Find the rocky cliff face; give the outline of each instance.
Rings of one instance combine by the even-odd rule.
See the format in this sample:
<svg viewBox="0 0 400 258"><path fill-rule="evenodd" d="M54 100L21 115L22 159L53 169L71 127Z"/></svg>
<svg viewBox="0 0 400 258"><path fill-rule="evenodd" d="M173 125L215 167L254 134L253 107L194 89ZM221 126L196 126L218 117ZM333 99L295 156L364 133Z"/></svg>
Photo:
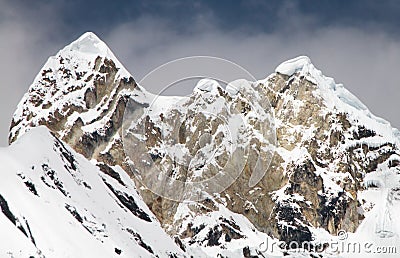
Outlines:
<svg viewBox="0 0 400 258"><path fill-rule="evenodd" d="M200 81L192 95L184 98L164 98L162 108L151 106L156 97L139 86L106 46L95 35L88 33L50 58L19 105L11 123L10 144L31 128L44 124L58 137L89 159L94 159L103 172L117 179L121 177L113 167L120 166L136 183L144 200L169 234L175 237L184 250L229 254L230 248L249 254L268 236L287 242L294 241L301 242L318 238L315 228L321 228L333 236L341 229L354 232L375 202L361 194L366 190L364 178L369 172L389 171L396 174L400 167L399 132L384 121L372 115L364 105L341 85L324 76L311 63L307 57L300 57L286 62L277 67L276 71L264 80L249 82L235 94L212 81ZM141 154L147 154L155 168L162 166L167 176L184 184L196 182L212 177L223 171L237 179L219 194L213 194L206 191L197 194L205 196L200 202L178 202L158 196L142 185L138 178L150 175L141 159ZM227 123L218 116L229 119L239 114L245 127L234 140L240 147L232 149L227 137L229 133L221 128ZM135 152L130 154L123 142L132 126L141 127L145 142L132 136L128 141L134 144ZM179 155L170 149L178 144L185 151ZM265 170L260 179L251 178L256 170ZM264 117L253 116L258 109L267 110ZM204 107L214 107L213 116L207 116ZM127 113L134 114L135 120L123 120ZM247 155L240 157L240 148L247 149ZM271 110L262 104L267 102L273 106ZM193 192L182 186L183 193ZM166 133L166 127L174 128ZM192 197L183 194L188 200Z"/></svg>
<svg viewBox="0 0 400 258"><path fill-rule="evenodd" d="M288 182L280 191L285 197L279 196L277 201L284 204L296 195L305 197L293 201L298 204L300 209L291 209L293 213L300 211L302 218L314 227L321 227L327 229L329 233L335 234L341 229L353 232L364 217L359 208L366 200L360 199L358 193L365 189L363 181L366 174L373 171L383 171L392 170L394 173L399 162L399 133L397 129L392 129L388 123L373 116L361 102L339 84L335 84L333 79L325 77L311 64L309 58L301 57L282 64L276 69L276 73L261 82L273 103L276 112L275 117L278 124L278 137L280 145L278 151L285 161L284 170L289 178ZM294 67L296 70L288 71L286 67Z"/></svg>

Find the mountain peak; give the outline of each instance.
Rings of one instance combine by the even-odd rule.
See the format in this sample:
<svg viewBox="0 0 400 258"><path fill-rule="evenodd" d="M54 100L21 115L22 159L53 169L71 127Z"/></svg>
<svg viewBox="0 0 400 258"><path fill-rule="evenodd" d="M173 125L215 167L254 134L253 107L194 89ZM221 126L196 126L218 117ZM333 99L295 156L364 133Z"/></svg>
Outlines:
<svg viewBox="0 0 400 258"><path fill-rule="evenodd" d="M310 65L312 65L310 58L307 56L298 56L298 57L288 60L280 64L275 70L275 72L282 74L284 74L290 76L297 72L304 70L304 68L309 68Z"/></svg>
<svg viewBox="0 0 400 258"><path fill-rule="evenodd" d="M110 52L111 52L106 44L102 41L92 32L86 32L77 39L63 49L62 52L68 51L74 51L86 54L94 54L104 56L108 56Z"/></svg>
<svg viewBox="0 0 400 258"><path fill-rule="evenodd" d="M16 140L17 136L23 134L29 127L33 127L44 124L54 120L68 122L68 117L73 116L70 122L74 122L78 117L81 121L86 122L85 117L89 120L93 120L93 114L88 114L87 116L74 114L75 111L86 112L98 104L102 105L110 104L106 101L102 103L102 98L107 96L109 101L118 101L118 99L114 99L109 96L116 94L124 88L134 88L135 83L131 75L117 59L107 45L92 32L87 32L58 52L55 56L50 57L39 73L19 104L13 118L10 130L10 142Z"/></svg>
<svg viewBox="0 0 400 258"><path fill-rule="evenodd" d="M94 32L88 31L84 33L79 37L78 41L79 40L89 39L91 40L98 41L102 42L101 41L97 35Z"/></svg>
<svg viewBox="0 0 400 258"><path fill-rule="evenodd" d="M79 51L86 52L96 52L96 53L100 52L107 51L108 48L104 42L100 40L98 36L92 32L86 32L76 40L69 45L72 49L81 50Z"/></svg>
<svg viewBox="0 0 400 258"><path fill-rule="evenodd" d="M197 84L194 89L193 91L195 92L199 92L203 93L204 92L211 93L215 94L218 93L218 89L220 86L218 82L214 80L210 79L201 79Z"/></svg>
<svg viewBox="0 0 400 258"><path fill-rule="evenodd" d="M336 83L334 79L323 74L322 71L315 67L311 60L308 56L299 56L286 61L277 66L275 70L275 73L270 76L281 75L285 75L293 78L287 79L287 83L297 81L297 85L306 85L300 81L304 79L317 86L316 87L312 94L323 100L325 106L330 110L337 110L350 115L355 120L362 121L362 123L367 124L375 130L383 133L394 142L398 142L399 140L398 136L400 133L396 128L392 128L389 122L372 114L368 108L354 95L340 83Z"/></svg>

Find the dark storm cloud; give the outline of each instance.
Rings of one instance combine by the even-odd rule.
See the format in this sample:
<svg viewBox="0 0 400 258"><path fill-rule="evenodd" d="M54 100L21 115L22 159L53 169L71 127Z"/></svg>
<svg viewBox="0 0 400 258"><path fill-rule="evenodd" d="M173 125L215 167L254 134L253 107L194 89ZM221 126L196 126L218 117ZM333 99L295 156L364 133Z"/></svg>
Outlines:
<svg viewBox="0 0 400 258"><path fill-rule="evenodd" d="M309 55L316 66L326 74L342 83L365 103L373 112L391 121L395 126L400 127L400 118L397 113L399 94L396 76L400 63L399 20L400 1L349 1L237 1L74 1L10 1L0 0L0 55L3 59L0 63L0 103L2 110L0 114L0 145L5 145L9 122L16 105L48 57L86 31L93 31L105 40L119 58L138 80L155 67L176 58L194 55L211 55L231 60L243 66L257 78L262 78L273 72L276 65L285 60L300 55ZM160 89L156 87L149 90L156 92Z"/></svg>
<svg viewBox="0 0 400 258"><path fill-rule="evenodd" d="M383 30L397 34L400 23L398 16L400 9L400 2L395 0L378 1L370 0L336 1L327 0L311 1L292 0L288 1L276 0L264 1L260 0L234 1L223 0L217 1L178 1L174 0L136 1L105 1L93 0L79 1L75 0L65 1L40 1L41 9L36 8L38 0L33 7L31 1L25 0L12 4L23 10L27 10L30 15L50 16L51 12L42 9L44 5L55 9L59 21L66 25L67 33L74 34L89 27L96 28L97 33L106 33L118 24L139 19L144 16L149 16L157 19L161 18L168 21L170 25L186 33L190 33L190 25L197 20L199 16L210 13L215 17L214 24L221 29L228 30L240 28L244 28L248 31L256 33L261 32L274 32L282 26L293 25L293 16L303 19L302 24L307 19L316 27L334 26L375 29Z"/></svg>

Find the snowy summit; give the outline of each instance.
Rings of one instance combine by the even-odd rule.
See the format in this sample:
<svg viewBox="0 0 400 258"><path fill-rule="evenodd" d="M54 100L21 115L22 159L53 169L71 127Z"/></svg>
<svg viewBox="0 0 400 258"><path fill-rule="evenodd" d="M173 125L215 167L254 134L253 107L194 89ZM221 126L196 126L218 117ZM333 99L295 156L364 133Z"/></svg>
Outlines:
<svg viewBox="0 0 400 258"><path fill-rule="evenodd" d="M291 76L295 73L303 70L308 68L307 66L311 65L311 61L309 57L305 56L301 56L294 58L284 62L279 65L275 70L275 72L286 75Z"/></svg>

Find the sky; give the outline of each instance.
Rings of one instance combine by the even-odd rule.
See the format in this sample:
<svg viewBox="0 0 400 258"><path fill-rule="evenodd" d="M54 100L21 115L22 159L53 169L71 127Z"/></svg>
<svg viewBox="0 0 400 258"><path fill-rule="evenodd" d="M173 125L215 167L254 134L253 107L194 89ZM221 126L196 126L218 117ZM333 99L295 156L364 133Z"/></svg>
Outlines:
<svg viewBox="0 0 400 258"><path fill-rule="evenodd" d="M400 67L400 1L393 0L381 1L368 0L338 1L322 0L318 1L302 0L261 1L257 0L237 1L178 1L174 0L136 1L117 0L113 1L39 0L35 1L23 0L0 0L0 146L6 146L11 117L18 103L39 71L49 57L87 31L92 31L107 43L117 57L138 81L156 67L174 59L198 55L214 56L232 61L242 66L258 79L262 79L274 72L275 67L285 60L301 55L308 55L315 66L344 86L360 99L375 115L385 118L395 127L400 128L400 117L398 113L400 106L400 83L397 77ZM148 91L157 92L161 89L156 86Z"/></svg>

